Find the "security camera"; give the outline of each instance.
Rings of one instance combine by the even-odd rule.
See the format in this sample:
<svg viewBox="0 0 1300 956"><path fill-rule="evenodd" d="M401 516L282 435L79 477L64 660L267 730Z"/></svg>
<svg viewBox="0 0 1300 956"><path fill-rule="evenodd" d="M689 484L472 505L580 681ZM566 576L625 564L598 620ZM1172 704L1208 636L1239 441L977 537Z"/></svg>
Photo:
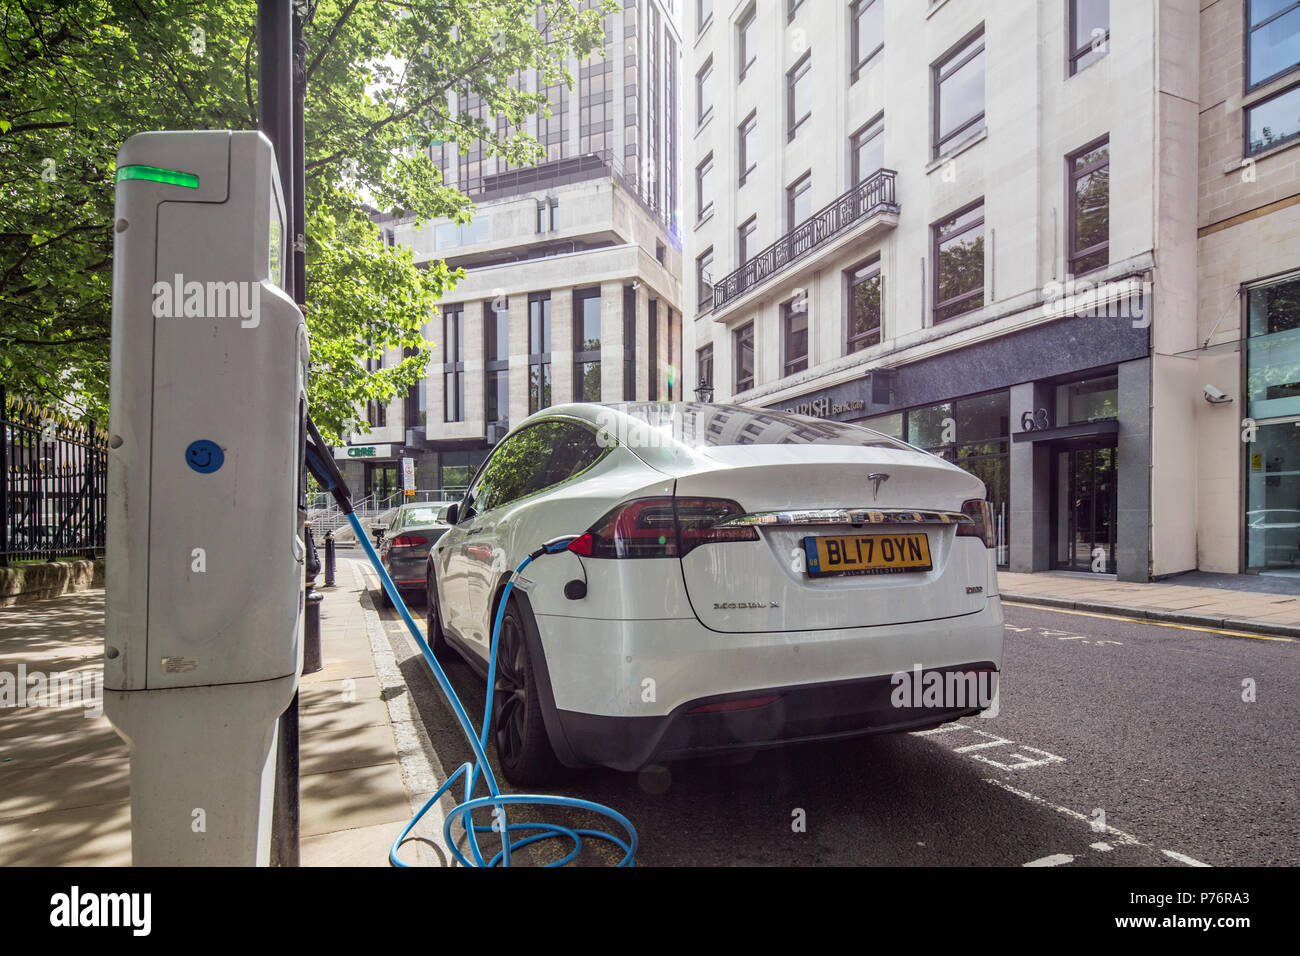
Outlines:
<svg viewBox="0 0 1300 956"><path fill-rule="evenodd" d="M639 290L641 283L639 280L635 280L632 285L632 290Z"/></svg>
<svg viewBox="0 0 1300 956"><path fill-rule="evenodd" d="M1211 384L1206 384L1203 388L1203 393L1206 401L1212 404L1221 404L1231 402L1232 398Z"/></svg>

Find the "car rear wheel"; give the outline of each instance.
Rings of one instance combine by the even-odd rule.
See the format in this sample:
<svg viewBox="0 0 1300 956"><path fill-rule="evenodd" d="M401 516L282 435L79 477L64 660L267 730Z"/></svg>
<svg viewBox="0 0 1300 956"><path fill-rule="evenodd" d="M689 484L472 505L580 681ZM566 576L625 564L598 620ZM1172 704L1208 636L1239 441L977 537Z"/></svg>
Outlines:
<svg viewBox="0 0 1300 956"><path fill-rule="evenodd" d="M437 586L431 565L427 570L425 594L426 600L426 639L435 656L442 661L453 656L451 648L446 639L441 622L440 608L437 596Z"/></svg>
<svg viewBox="0 0 1300 956"><path fill-rule="evenodd" d="M524 619L518 604L512 598L508 603L502 623L493 696L494 736L499 760L506 778L516 786L534 786L551 782L565 774L551 747L542 716L536 676L525 639Z"/></svg>

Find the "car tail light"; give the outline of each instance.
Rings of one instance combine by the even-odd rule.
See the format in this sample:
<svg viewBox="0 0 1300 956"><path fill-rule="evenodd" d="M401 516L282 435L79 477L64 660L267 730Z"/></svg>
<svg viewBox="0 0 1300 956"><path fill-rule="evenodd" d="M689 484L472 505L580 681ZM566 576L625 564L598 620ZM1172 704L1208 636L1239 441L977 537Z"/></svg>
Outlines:
<svg viewBox="0 0 1300 956"><path fill-rule="evenodd" d="M602 558L648 558L683 557L698 546L711 543L758 540L757 530L752 527L714 528L722 520L745 513L738 503L725 499L660 497L633 500L615 508L569 545L568 550L579 555Z"/></svg>
<svg viewBox="0 0 1300 956"><path fill-rule="evenodd" d="M422 546L428 543L427 537L416 535L403 535L394 538L391 545L393 548Z"/></svg>
<svg viewBox="0 0 1300 956"><path fill-rule="evenodd" d="M963 503L961 509L962 513L972 519L973 523L962 523L958 525L957 535L978 537L988 548L993 548L995 544L993 531L992 512L990 503L983 499L971 499Z"/></svg>

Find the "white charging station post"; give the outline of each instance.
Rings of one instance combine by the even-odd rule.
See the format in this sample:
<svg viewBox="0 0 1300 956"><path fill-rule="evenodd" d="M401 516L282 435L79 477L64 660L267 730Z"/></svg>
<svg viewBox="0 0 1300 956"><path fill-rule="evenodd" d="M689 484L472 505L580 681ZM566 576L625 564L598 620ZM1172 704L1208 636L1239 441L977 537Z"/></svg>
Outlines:
<svg viewBox="0 0 1300 956"><path fill-rule="evenodd" d="M301 622L304 551L296 529L308 345L302 315L283 288L289 265L285 208L271 142L258 131L147 132L129 138L118 154L113 292L104 710L130 749L133 862L137 865L267 865L269 854L277 718L294 697L302 662Z"/></svg>

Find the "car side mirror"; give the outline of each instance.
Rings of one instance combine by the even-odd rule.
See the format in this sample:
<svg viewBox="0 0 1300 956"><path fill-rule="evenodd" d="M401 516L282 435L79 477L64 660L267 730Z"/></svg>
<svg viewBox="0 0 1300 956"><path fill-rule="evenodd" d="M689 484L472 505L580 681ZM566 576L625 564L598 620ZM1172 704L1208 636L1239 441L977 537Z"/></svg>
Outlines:
<svg viewBox="0 0 1300 956"><path fill-rule="evenodd" d="M447 507L445 519L448 525L456 525L459 515L459 504L453 503Z"/></svg>

